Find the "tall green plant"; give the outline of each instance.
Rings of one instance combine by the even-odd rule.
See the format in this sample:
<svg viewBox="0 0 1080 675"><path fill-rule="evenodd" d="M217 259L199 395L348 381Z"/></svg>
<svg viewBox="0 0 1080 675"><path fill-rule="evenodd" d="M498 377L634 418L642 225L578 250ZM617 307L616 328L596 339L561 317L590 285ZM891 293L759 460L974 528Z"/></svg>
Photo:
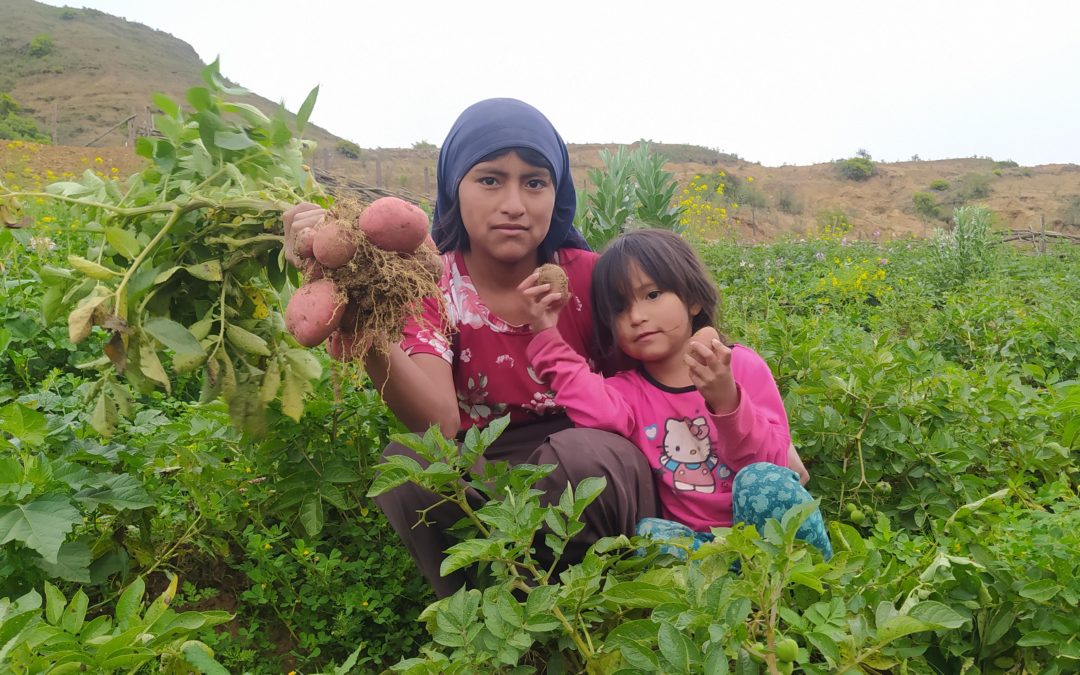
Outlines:
<svg viewBox="0 0 1080 675"><path fill-rule="evenodd" d="M298 201L321 198L303 158L304 144L299 137L314 104L317 88L309 94L291 126L282 113L272 119L250 104L234 102L231 97L248 93L225 82L215 61L202 72L205 85L188 90L189 111L160 93L153 101L163 111L154 121L160 136L140 138L135 148L150 164L123 184L86 172L80 181L53 182L43 193L10 193L0 186L0 217L13 218L21 203L49 199L66 205L95 241L85 256L69 255L66 266L48 277L42 304L47 313L66 312L71 343L92 339L101 343L103 356L89 365L101 373L95 390L93 428L108 436L130 406L116 376L121 375L133 389L145 393L157 388L170 392L177 375L202 370L203 401L223 396L237 425L260 431L266 405L280 398L282 409L296 420L303 412L303 400L322 371L317 360L285 333L281 308L290 290L282 248L281 212Z"/></svg>
<svg viewBox="0 0 1080 675"><path fill-rule="evenodd" d="M620 145L614 153L604 150L599 154L604 165L603 170L590 170L589 179L594 189L579 200L582 205L575 218L575 224L593 248L599 250L615 237L633 227L656 227L680 232L680 207L673 205L677 185L672 174L662 169L666 161L663 155L653 153L647 143L643 142L632 150Z"/></svg>
<svg viewBox="0 0 1080 675"><path fill-rule="evenodd" d="M954 209L954 226L950 231L939 230L934 233L928 253L928 263L936 269L934 281L940 289L956 289L972 279L985 277L993 267L995 256L993 246L996 242L990 231L992 213L986 206L968 205Z"/></svg>

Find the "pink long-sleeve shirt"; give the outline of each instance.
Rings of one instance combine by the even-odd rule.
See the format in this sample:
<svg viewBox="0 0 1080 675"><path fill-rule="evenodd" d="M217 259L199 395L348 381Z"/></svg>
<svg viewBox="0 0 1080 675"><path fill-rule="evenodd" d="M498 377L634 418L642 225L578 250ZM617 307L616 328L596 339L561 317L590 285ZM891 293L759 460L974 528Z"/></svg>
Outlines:
<svg viewBox="0 0 1080 675"><path fill-rule="evenodd" d="M608 378L591 371L584 358L566 343L556 327L535 334L526 351L535 372L555 391L555 400L578 426L607 430L631 439L645 455L653 468L665 517L700 531L732 524L732 482L737 471L754 462L767 462L786 467L791 438L786 412L770 368L751 348L736 344L732 349L731 369L740 395L740 405L731 413L720 415L711 414L703 397L694 387L672 388L655 381L643 370L624 371Z"/></svg>

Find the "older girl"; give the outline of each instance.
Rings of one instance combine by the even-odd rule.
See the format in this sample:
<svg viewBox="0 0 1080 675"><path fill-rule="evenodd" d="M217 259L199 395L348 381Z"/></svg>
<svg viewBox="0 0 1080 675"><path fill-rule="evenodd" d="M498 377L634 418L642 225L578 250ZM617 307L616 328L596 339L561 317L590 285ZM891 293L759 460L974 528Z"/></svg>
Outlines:
<svg viewBox="0 0 1080 675"><path fill-rule="evenodd" d="M563 563L578 561L593 542L604 536L633 533L639 520L659 513L649 465L628 440L603 430L577 429L554 400L554 394L530 366L526 350L532 338L529 308L516 288L540 264L553 261L567 273L574 297L556 322L569 350L586 362L598 362L590 302L592 271L597 259L572 225L577 201L565 143L548 120L532 106L514 99L489 99L468 107L454 124L440 150L437 173L438 191L432 235L443 257L442 298L428 300L422 320L408 323L401 343L390 348L388 356L371 352L364 366L395 415L414 432L436 423L451 438L474 426L483 427L498 416L510 415L511 426L485 454L485 460L557 465L557 469L537 486L554 502L567 485L590 476L604 476L608 487L584 513L586 526L564 551ZM446 549L454 543L446 532L463 514L434 496L409 483L375 499L438 594L444 598L470 580L463 571L443 578L438 572ZM312 227L323 217L324 211L305 203L286 213L286 228ZM413 453L396 443L385 449L384 455ZM449 323L441 321L440 299L447 311ZM421 523L417 513L427 510Z"/></svg>

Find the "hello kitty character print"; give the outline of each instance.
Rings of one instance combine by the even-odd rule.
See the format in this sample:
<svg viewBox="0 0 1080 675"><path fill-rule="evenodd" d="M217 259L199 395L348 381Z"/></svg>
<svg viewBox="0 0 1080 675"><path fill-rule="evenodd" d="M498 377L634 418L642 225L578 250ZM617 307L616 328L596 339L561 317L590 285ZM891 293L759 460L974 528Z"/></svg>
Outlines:
<svg viewBox="0 0 1080 675"><path fill-rule="evenodd" d="M673 474L673 485L676 490L714 493L716 486L713 470L720 463L711 446L709 428L704 416L695 418L668 419L665 423L665 429L659 465Z"/></svg>
<svg viewBox="0 0 1080 675"><path fill-rule="evenodd" d="M719 415L711 413L702 395L693 385L674 387L658 382L642 368L634 368L606 378L591 372L585 360L569 347L557 329L539 332L529 345L528 358L540 378L551 382L556 404L562 406L577 426L614 432L631 440L646 457L653 471L663 517L702 532L731 525L733 480L739 470L758 461L785 466L791 439L783 404L768 364L750 348L737 344L732 347L732 370L740 395L740 403L734 411Z"/></svg>

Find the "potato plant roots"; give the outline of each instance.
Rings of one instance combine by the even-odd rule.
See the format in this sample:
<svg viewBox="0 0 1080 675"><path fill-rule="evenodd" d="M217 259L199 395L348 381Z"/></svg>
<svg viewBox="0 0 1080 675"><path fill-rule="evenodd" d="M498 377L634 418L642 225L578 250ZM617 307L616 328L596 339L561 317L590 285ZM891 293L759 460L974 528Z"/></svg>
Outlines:
<svg viewBox="0 0 1080 675"><path fill-rule="evenodd" d="M442 298L442 292L437 285L443 269L437 250L424 242L413 254L402 254L383 250L358 233L357 250L351 261L338 269L322 268L322 274L333 281L340 295L339 302L348 303L339 329L344 336L350 336L347 357L362 360L373 347L385 352L402 338L402 328L408 318L419 319L422 311L422 300L429 297ZM357 200L345 199L337 202L329 216L355 230L357 218L363 207Z"/></svg>

